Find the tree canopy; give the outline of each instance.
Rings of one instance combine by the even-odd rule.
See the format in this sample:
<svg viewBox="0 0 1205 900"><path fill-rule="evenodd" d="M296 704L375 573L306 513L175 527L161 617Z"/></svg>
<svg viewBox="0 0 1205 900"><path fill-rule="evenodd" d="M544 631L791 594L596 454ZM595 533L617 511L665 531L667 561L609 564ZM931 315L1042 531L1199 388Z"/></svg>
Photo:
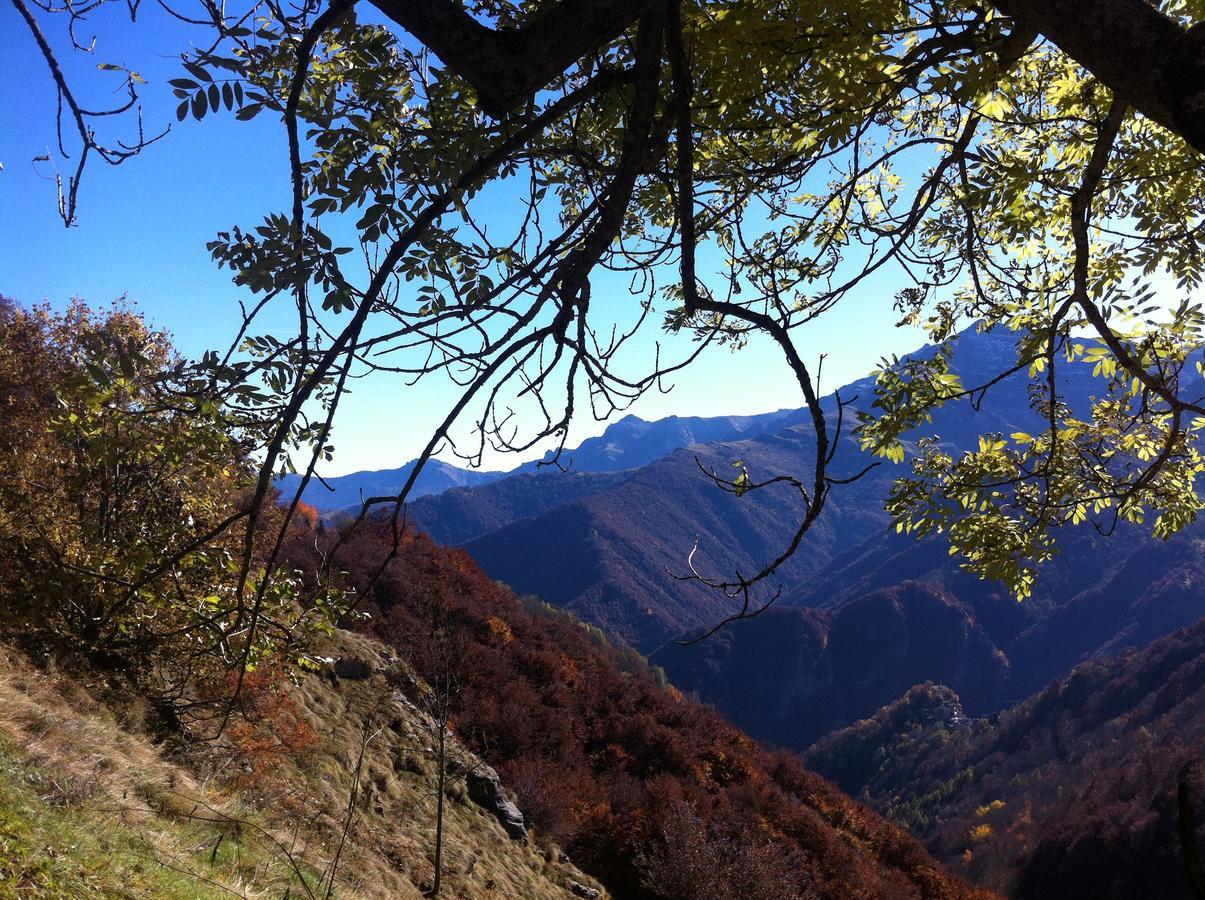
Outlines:
<svg viewBox="0 0 1205 900"><path fill-rule="evenodd" d="M141 318L120 304L102 312L77 301L59 315L46 308L0 310L0 406L5 420L8 451L0 463L0 538L8 550L0 567L0 632L33 651L83 659L140 683L159 702L195 707L197 685L230 668L251 669L270 654L288 654L301 665L315 665L307 653L307 638L330 631L341 610L338 594L324 594L299 606L299 578L291 569L267 576L263 563L282 516L270 509L251 545L251 586L263 597L250 628L251 612L234 591L243 549L233 526L247 518L245 495L254 483L255 466L247 454L260 441L237 411L228 407L176 356L166 334L150 330Z"/></svg>
<svg viewBox="0 0 1205 900"><path fill-rule="evenodd" d="M968 567L1026 596L1062 525L1089 522L1107 533L1120 521L1147 522L1158 536L1175 533L1199 513L1200 430L1205 424L1201 306L1188 298L1203 278L1199 231L1205 206L1200 151L1205 145L1205 48L1194 25L1203 12L1192 0L906 0L700 0L403 0L175 5L159 4L203 33L173 82L181 117L277 115L288 135L292 205L215 236L209 251L255 299L230 355L208 357L205 372L268 429L250 522L263 515L273 473L289 449L305 448L303 487L330 446L331 423L349 380L372 370L410 381L446 372L464 386L422 457L450 443L453 425L468 423L477 443L454 448L472 462L489 446L523 451L550 437L563 441L574 415L605 416L676 375L710 344L743 345L753 333L767 334L787 360L811 417L817 447L804 472L714 479L735 494L787 480L805 497L807 510L760 572L697 577L733 594L737 616L755 612L773 595L754 591L796 547L850 471L834 453L841 430L856 426L863 447L897 463L909 456L903 438L945 402L989 403L995 381L963 385L945 355L884 363L875 400L826 412L821 403L817 360L801 349L809 324L870 290L875 273L894 272L898 316L942 341L967 324L1016 332L1016 353L999 374L1027 373L1032 407L1045 424L1036 434L987 434L966 454L923 440L889 502L901 530L945 533ZM71 24L105 6L14 0L39 44L83 148L117 162L149 139L105 151L96 129L112 121L77 105L46 35L54 16ZM1059 392L1059 370L1090 366L1100 386L1089 408L1072 408ZM296 310L292 334L264 333L264 311L280 304ZM626 296L592 296L591 284L605 271L630 278ZM627 352L639 334L665 331L653 356ZM70 225L85 154L60 203ZM417 470L399 496L365 501L392 509L397 523ZM138 75L126 73L132 111L137 103ZM503 198L511 215L487 215Z"/></svg>

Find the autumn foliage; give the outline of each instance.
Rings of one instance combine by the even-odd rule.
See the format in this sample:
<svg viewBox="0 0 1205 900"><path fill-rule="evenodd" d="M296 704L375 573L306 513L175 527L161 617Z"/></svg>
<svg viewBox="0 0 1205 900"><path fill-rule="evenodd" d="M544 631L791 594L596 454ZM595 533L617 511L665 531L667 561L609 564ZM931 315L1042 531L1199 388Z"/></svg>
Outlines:
<svg viewBox="0 0 1205 900"><path fill-rule="evenodd" d="M457 698L457 731L497 767L539 835L554 840L619 896L649 898L786 898L819 896L952 897L972 895L965 886L941 872L917 842L805 769L792 754L767 751L726 723L717 713L662 685L640 656L615 649L572 617L490 581L463 551L440 548L424 536L406 535L397 558L361 601L373 634L400 648L423 639L417 612L437 602L463 638L463 682ZM365 531L346 544L337 563L362 590L388 544L385 532ZM301 540L293 548L302 569L312 565L313 542Z"/></svg>
<svg viewBox="0 0 1205 900"><path fill-rule="evenodd" d="M0 304L0 421L4 422L6 446L0 462L0 636L39 655L119 673L140 690L177 709L191 706L205 681L248 670L276 655L298 660L311 633L331 628L328 609L298 595L295 573L268 566L270 539L283 524L283 511L270 502L247 541L249 494L254 472L255 422L236 415L223 392L176 353L168 335L151 327L135 309L121 302L99 309L77 300L60 312L44 305L27 310L13 303ZM298 516L302 528L317 525L316 511L303 505Z"/></svg>

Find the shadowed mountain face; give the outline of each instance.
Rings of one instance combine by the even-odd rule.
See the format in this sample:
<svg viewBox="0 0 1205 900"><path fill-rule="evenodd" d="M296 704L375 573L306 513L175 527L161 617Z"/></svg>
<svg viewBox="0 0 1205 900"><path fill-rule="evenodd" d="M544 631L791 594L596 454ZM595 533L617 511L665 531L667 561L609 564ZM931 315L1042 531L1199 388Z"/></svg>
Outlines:
<svg viewBox="0 0 1205 900"><path fill-rule="evenodd" d="M1205 614L1204 571L1197 561L1198 526L1168 543L1153 542L1139 529L1122 529L1108 540L1087 529L1065 535L1063 555L1043 570L1036 596L1020 605L997 586L961 572L943 540L918 541L892 533L881 505L902 468L882 464L852 484L835 487L819 521L759 600L781 587L776 616L740 624L698 646L678 647L674 639L717 622L735 607L721 591L681 578L696 540L695 567L710 579L754 573L785 546L803 514L802 498L786 484L736 497L718 489L699 467L730 475L740 459L756 482L781 474L808 475L814 443L810 424L798 414L751 436L682 447L640 468L601 475L583 472L525 475L418 500L409 510L412 521L443 543L464 545L492 577L568 609L664 666L676 684L714 702L755 736L798 747L875 709L919 681L942 680L956 686L969 710L980 715L1021 699L1090 656L1140 646ZM963 403L938 411L926 430L954 448L973 446L980 434L1036 429L1023 376L994 386L978 413ZM1012 336L965 334L955 343L954 364L967 385L979 384L1007 368L1015 357ZM1086 365L1061 367L1061 390L1075 408L1101 389ZM850 476L871 462L847 433L840 438L832 475ZM840 391L843 398L866 406L874 392L866 378ZM835 426L836 402L829 398L830 427Z"/></svg>
<svg viewBox="0 0 1205 900"><path fill-rule="evenodd" d="M1054 563L1051 584L1065 586L1061 599L1049 586L1042 598L1021 605L951 567L940 544L899 550L893 570L905 578L922 574L929 580L894 582L883 571L860 581L867 591L849 588L824 608L774 608L759 619L730 626L724 634L694 646L665 645L651 656L677 685L715 703L744 728L760 738L801 749L832 729L868 715L918 682L933 681L953 686L972 715L989 714L1028 696L1081 661L1143 647L1156 638L1205 615L1205 560L1200 551L1205 531L1200 525L1164 544L1131 533L1080 544ZM810 644L785 638L802 616L817 633ZM868 546L862 559L870 568L876 549ZM827 578L805 596L822 597ZM938 607L928 594L944 599Z"/></svg>
<svg viewBox="0 0 1205 900"><path fill-rule="evenodd" d="M667 645L653 657L677 685L687 685L726 712L736 725L785 746L803 747L849 721L851 714L867 714L899 696L899 687L937 679L983 702L996 700L1002 685L1008 683L1010 664L976 620L973 611L942 589L912 581L877 591L830 610L776 607L757 619L728 629L699 645Z"/></svg>
<svg viewBox="0 0 1205 900"><path fill-rule="evenodd" d="M556 508L617 486L632 474L626 471L597 473L554 469L515 475L482 487L449 490L437 496L428 496L408 506L408 518L419 529L435 537L444 545L457 546L496 531L516 521L537 516Z"/></svg>
<svg viewBox="0 0 1205 900"><path fill-rule="evenodd" d="M492 576L566 607L607 630L615 638L647 653L683 632L715 622L735 607L721 592L673 576L688 572L687 559L697 538L696 568L710 578L730 579L736 571L751 575L786 546L804 511L799 492L784 484L736 497L716 488L703 469L731 477L735 460L743 461L755 481L783 474L807 475L815 445L810 420L798 413L775 420L787 427L737 440L714 441L674 451L611 482L561 475L506 479L482 489L455 492L414 502L409 511L412 520L440 542L465 545ZM878 559L888 523L881 505L899 468L884 464L854 483L833 489L822 517L778 576L783 604L821 606L867 571L867 553ZM932 430L955 446L970 444L987 431L1009 432L1034 425L1023 383L1006 383L995 388L990 403L977 415L964 405L938 412ZM1004 368L1013 351L1011 337L967 335L954 358L970 385ZM845 428L831 471L837 477L853 475L871 462ZM841 394L865 404L874 392L871 378L843 388ZM1065 389L1072 395L1087 394L1087 380L1065 378ZM927 551L930 561L945 566L945 550L935 544ZM908 560L914 579L933 569ZM830 431L836 426L836 402L829 398ZM848 569L843 579L828 578L834 567ZM889 587L904 578L898 577L874 587ZM828 580L823 595L815 587Z"/></svg>
<svg viewBox="0 0 1205 900"><path fill-rule="evenodd" d="M958 696L944 685L919 685L872 717L830 735L805 754L807 764L922 837L933 854L964 876L1018 898L1191 898L1192 894L1179 850L1177 792L1182 780L1197 810L1205 801L1205 619L1162 638L1141 651L1081 665L1022 704L985 720L970 721L962 713ZM1205 838L1205 821L1197 836Z"/></svg>

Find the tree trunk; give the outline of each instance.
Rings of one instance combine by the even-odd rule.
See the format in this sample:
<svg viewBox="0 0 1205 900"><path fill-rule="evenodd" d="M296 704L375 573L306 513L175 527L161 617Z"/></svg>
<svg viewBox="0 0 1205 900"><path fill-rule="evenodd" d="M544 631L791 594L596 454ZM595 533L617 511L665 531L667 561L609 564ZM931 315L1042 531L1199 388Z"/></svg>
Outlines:
<svg viewBox="0 0 1205 900"><path fill-rule="evenodd" d="M1205 151L1205 45L1195 28L1190 32L1146 0L993 0L993 5L1019 23L1042 34L1134 108L1185 138L1196 149Z"/></svg>
<svg viewBox="0 0 1205 900"><path fill-rule="evenodd" d="M446 766L446 726L441 722L438 729L437 753L438 757L437 802L434 865L435 869L431 897L438 897L441 885L442 869L442 846L445 792Z"/></svg>

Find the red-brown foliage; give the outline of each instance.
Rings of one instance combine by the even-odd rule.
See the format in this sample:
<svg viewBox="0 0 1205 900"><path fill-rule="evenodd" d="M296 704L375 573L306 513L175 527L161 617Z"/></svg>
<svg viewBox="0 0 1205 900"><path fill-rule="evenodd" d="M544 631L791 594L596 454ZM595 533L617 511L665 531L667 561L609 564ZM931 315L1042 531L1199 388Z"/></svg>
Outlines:
<svg viewBox="0 0 1205 900"><path fill-rule="evenodd" d="M319 736L301 713L289 695L290 684L285 673L276 667L267 666L248 673L243 680L236 714L224 735L224 743L230 755L230 764L224 768L226 782L242 790L263 792L265 778L269 778L275 763L284 759L303 761L319 743ZM231 683L223 689L221 696L228 696L233 690L233 677Z"/></svg>
<svg viewBox="0 0 1205 900"><path fill-rule="evenodd" d="M624 897L849 897L966 897L971 891L941 871L918 843L804 768L791 754L767 752L713 712L658 684L639 656L612 648L571 617L531 600L523 601L488 579L463 551L443 549L421 536L406 538L398 558L361 602L373 633L417 660L424 656L404 643L423 638L415 612L436 598L464 637L464 676L456 711L459 733L482 752L516 793L532 825L567 848L577 863ZM383 536L367 532L353 539L337 562L355 582L374 569L385 549Z"/></svg>

